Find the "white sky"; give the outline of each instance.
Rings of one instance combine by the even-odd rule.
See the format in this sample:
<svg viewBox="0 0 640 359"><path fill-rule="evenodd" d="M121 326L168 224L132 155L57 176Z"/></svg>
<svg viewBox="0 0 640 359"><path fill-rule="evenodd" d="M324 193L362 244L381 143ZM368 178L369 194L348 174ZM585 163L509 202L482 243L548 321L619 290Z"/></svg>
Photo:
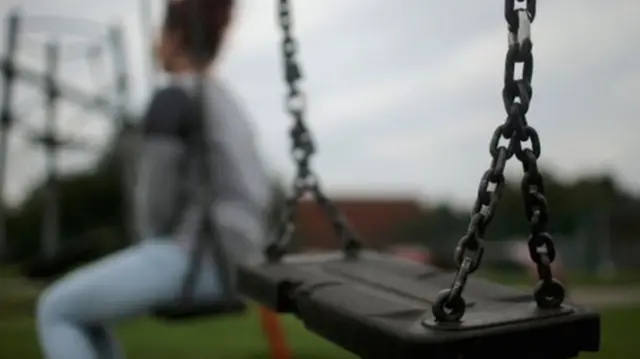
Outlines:
<svg viewBox="0 0 640 359"><path fill-rule="evenodd" d="M320 148L316 166L330 192L409 193L428 199L447 199L470 207L480 176L489 163L488 142L493 130L505 117L500 95L507 33L500 2L484 0L466 1L384 0L295 0L295 27L301 42L301 57L309 101L309 122ZM528 119L541 135L543 150L542 162L567 178L586 173L613 172L625 187L640 192L640 143L639 94L640 70L636 63L640 52L640 23L636 17L637 2L630 0L558 0L538 2L538 17L532 27L534 46L534 95ZM292 175L288 154L287 129L290 121L283 112L284 91L279 54L279 35L275 20L275 1L241 0L237 20L219 71L247 107L256 123L265 157L275 170L286 176ZM87 18L107 23L119 20L126 26L135 108L140 108L147 98L144 71L151 40L141 38L137 0L88 1L84 0L4 0L0 10L18 4L27 15L45 14ZM43 174L42 155L18 138L11 141L9 191L12 199L18 200L26 187ZM63 131L79 133L97 143L103 143L109 132L108 120L89 115L65 123ZM93 88L89 73L82 62L69 62L63 68L65 80L87 89ZM86 164L90 155L68 154L61 157L66 169ZM37 67L44 61L31 45L27 64ZM154 19L158 22L162 0L156 0ZM42 116L33 116L29 123L42 124ZM521 169L515 162L508 168L515 173ZM109 80L109 72L103 73L101 83Z"/></svg>

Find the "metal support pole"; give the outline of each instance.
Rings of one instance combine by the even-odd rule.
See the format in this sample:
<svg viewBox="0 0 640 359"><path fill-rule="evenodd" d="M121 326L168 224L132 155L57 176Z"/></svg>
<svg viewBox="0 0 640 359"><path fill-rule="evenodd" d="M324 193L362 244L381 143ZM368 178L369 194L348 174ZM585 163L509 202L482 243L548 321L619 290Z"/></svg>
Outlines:
<svg viewBox="0 0 640 359"><path fill-rule="evenodd" d="M99 94L89 94L82 90L70 84L62 82L58 79L57 90L61 97L70 102L86 110L95 111L109 117L112 116L115 110L113 104L110 103L107 97ZM15 65L15 69L16 77L22 81L36 88L43 88L47 86L47 77L28 67Z"/></svg>
<svg viewBox="0 0 640 359"><path fill-rule="evenodd" d="M59 143L57 133L57 108L60 96L56 81L56 76L59 69L59 62L60 48L58 43L51 42L47 44L46 52L47 70L46 78L47 78L45 90L46 94L46 118L45 131L42 141L45 148L47 179L45 190L46 194L42 230L42 254L45 259L51 259L58 253L59 220L57 184L57 158Z"/></svg>
<svg viewBox="0 0 640 359"><path fill-rule="evenodd" d="M3 78L2 93L3 100L0 115L0 261L6 256L8 246L7 242L6 223L6 202L4 197L6 180L6 166L8 147L8 138L13 122L13 94L15 78L15 68L14 64L17 47L17 39L19 30L20 20L19 16L16 12L12 12L7 19L8 22L6 31L7 37L5 47L6 58L2 67Z"/></svg>

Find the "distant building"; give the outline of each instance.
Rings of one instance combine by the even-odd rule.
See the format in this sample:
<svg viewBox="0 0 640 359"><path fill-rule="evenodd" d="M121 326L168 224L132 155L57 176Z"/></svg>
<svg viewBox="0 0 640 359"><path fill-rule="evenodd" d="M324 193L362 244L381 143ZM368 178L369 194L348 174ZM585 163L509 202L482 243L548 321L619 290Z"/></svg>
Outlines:
<svg viewBox="0 0 640 359"><path fill-rule="evenodd" d="M351 198L333 198L334 203L342 210L354 230L359 233L364 243L368 247L378 248L389 246L396 241L393 235L394 230L411 221L425 214L423 209L418 201L414 198L375 198L369 197ZM300 239L299 245L307 248L326 249L334 249L339 248L341 244L339 239L335 237L331 224L322 209L314 202L306 200L301 202L299 206L297 222Z"/></svg>

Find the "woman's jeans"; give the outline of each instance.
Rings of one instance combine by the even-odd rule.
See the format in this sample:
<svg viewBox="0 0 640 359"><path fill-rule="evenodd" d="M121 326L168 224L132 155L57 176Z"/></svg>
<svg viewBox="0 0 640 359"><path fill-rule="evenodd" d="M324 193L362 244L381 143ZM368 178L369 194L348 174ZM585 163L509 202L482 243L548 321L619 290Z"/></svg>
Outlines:
<svg viewBox="0 0 640 359"><path fill-rule="evenodd" d="M189 262L190 249L174 240L147 240L78 269L63 277L46 290L39 299L37 310L37 327L41 346L46 359L122 359L123 354L112 334L111 327L122 320L148 314L157 306L174 301L179 297ZM215 299L221 292L215 269L210 262L204 264L198 280L196 296L201 298L205 296Z"/></svg>

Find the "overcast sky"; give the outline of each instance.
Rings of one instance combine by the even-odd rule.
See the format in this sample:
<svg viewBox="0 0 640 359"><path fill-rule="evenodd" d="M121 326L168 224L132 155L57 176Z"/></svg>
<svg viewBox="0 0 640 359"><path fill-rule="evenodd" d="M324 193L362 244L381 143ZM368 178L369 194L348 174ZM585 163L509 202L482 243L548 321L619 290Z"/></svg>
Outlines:
<svg viewBox="0 0 640 359"><path fill-rule="evenodd" d="M309 123L321 148L315 165L331 192L401 193L433 200L447 199L470 207L481 173L489 165L488 141L494 129L505 117L500 94L506 48L506 29L501 1L355 0L295 0L295 28L301 42L301 57L309 100ZM539 2L537 18L532 28L535 64L534 95L528 121L541 135L543 150L542 162L567 178L586 173L607 171L615 174L625 187L640 192L640 111L639 90L640 22L637 17L638 3L633 0L556 0ZM275 21L274 0L243 0L219 72L253 116L266 161L277 171L290 176L287 135L289 120L283 113L283 87L279 54L279 34ZM85 0L13 0L27 15L63 15L107 22L119 21L126 25L135 109L147 100L144 66L151 44L140 34L138 1L132 0L89 1ZM42 157L16 138L12 143L8 191L15 200L26 186L42 174ZM76 117L65 124L63 130L79 132L96 143L103 142L109 130L106 120L95 116ZM62 68L66 80L88 89L94 86L83 62L70 62ZM87 155L63 155L66 168L86 163ZM29 44L25 61L36 66L44 60L36 54L38 47ZM157 0L154 21L158 24L162 0ZM60 25L41 25L50 35ZM514 161L509 168L515 175L521 169ZM108 71L102 71L100 82L108 81ZM38 125L42 119L36 115L29 120ZM5 0L0 7L8 9L12 2ZM86 25L81 32L93 34Z"/></svg>

